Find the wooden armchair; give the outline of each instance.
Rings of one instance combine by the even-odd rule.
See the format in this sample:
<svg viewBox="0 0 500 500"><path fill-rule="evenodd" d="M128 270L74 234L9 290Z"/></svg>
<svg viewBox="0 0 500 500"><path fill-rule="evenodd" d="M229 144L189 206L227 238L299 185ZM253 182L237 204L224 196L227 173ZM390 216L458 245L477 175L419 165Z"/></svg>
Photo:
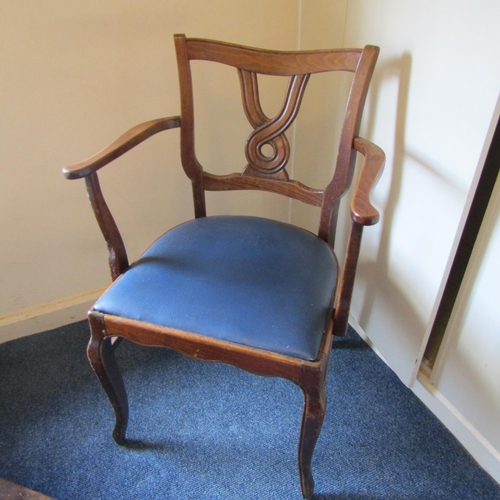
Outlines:
<svg viewBox="0 0 500 500"><path fill-rule="evenodd" d="M311 498L314 487L310 461L324 420L327 396L324 389L333 336L345 334L363 226L375 224L380 216L368 199L383 167L384 154L377 146L357 136L363 107L378 53L378 47L368 46L361 50L348 49L290 52L264 50L175 35L181 94L181 115L153 120L134 127L101 152L87 160L63 169L67 179L85 178L91 205L106 241L113 284L98 300L89 313L91 339L88 348L88 357L117 415L113 436L118 445L124 443L128 416L127 395L115 360L111 337L127 339L139 344L169 348L196 359L228 363L258 375L287 378L301 387L305 398L298 453L300 479L303 497ZM100 189L97 170L154 134L180 126L182 165L192 184L195 218L167 232L151 245L137 261L129 265L122 239ZM253 129L244 147L248 163L241 173L214 175L204 170L197 158L195 150L193 96L190 65L191 60L206 60L236 67L240 80L244 111ZM290 154L290 147L285 133L297 115L310 74L328 71L348 71L354 74L342 129L336 169L332 179L324 189L314 189L289 178L286 167ZM205 195L207 191L262 190L286 196L321 208L318 235L286 223L263 218L242 216L206 216ZM351 185L356 153L364 155L360 176L354 188L351 206L352 221L344 266L340 270L332 246L341 198ZM289 82L284 105L276 117L268 118L260 106L257 74L288 76Z"/></svg>

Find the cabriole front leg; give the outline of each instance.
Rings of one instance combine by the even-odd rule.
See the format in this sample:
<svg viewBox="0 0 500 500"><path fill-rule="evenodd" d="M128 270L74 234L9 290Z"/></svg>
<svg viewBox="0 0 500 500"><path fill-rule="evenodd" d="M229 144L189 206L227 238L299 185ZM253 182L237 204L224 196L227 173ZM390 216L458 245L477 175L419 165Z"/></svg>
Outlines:
<svg viewBox="0 0 500 500"><path fill-rule="evenodd" d="M128 421L128 402L124 384L115 357L111 339L107 334L102 315L98 313L90 313L89 320L91 332L91 336L87 350L87 355L90 363L101 383L115 412L116 422L112 435L117 444L121 445L125 443L125 434Z"/></svg>
<svg viewBox="0 0 500 500"><path fill-rule="evenodd" d="M312 497L314 489L314 481L311 470L311 463L316 443L320 433L324 419L327 401L327 396L323 387L313 391L302 388L304 395L304 405L299 443L299 451L298 455L299 469L302 493L303 497L308 500Z"/></svg>

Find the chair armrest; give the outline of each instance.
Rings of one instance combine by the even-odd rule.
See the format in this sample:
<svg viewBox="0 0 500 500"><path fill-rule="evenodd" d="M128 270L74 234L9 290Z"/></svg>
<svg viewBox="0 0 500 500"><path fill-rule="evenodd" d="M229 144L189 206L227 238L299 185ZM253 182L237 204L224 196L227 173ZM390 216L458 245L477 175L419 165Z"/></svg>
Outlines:
<svg viewBox="0 0 500 500"><path fill-rule="evenodd" d="M172 116L153 120L145 122L134 127L122 135L115 141L98 153L88 159L64 168L63 173L67 179L76 179L88 176L125 153L150 137L161 131L173 128L178 128L180 125L180 116Z"/></svg>
<svg viewBox="0 0 500 500"><path fill-rule="evenodd" d="M174 116L148 121L136 126L125 133L103 150L88 159L63 169L63 173L67 179L85 178L89 199L95 216L108 247L108 261L113 281L128 268L129 264L126 250L120 233L102 193L99 183L97 171L104 166L158 132L180 126L180 117Z"/></svg>
<svg viewBox="0 0 500 500"><path fill-rule="evenodd" d="M351 203L351 216L354 221L364 226L376 224L379 220L379 212L371 203L370 196L382 172L385 162L385 154L380 148L368 140L359 137L355 137L353 143L354 149L364 155L364 160Z"/></svg>
<svg viewBox="0 0 500 500"><path fill-rule="evenodd" d="M333 335L338 336L344 336L347 330L351 301L364 226L376 224L379 219L379 213L370 201L370 196L381 174L385 161L385 154L379 147L367 140L357 137L353 141L354 149L364 155L364 160L351 203L351 216L352 220L343 267L340 277L337 297L334 312L334 322Z"/></svg>

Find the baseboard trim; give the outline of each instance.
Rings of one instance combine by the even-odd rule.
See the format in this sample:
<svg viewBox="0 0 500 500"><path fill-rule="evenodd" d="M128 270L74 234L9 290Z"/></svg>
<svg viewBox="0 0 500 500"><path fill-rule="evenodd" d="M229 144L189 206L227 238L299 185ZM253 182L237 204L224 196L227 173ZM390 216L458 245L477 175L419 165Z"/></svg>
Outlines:
<svg viewBox="0 0 500 500"><path fill-rule="evenodd" d="M418 375L412 389L417 396L459 441L478 463L496 482L500 484L500 453L494 447L481 433L437 388L430 383L428 375L425 371L421 370Z"/></svg>
<svg viewBox="0 0 500 500"><path fill-rule="evenodd" d="M500 484L500 453L491 444L457 409L436 387L429 382L429 372L423 365L411 389L414 393L426 406L445 426L465 448L477 462L496 482ZM349 317L349 323L354 329L370 346L383 361L387 363L376 348L372 344L364 331L353 316Z"/></svg>
<svg viewBox="0 0 500 500"><path fill-rule="evenodd" d="M382 355L378 349L373 344L355 318L351 314L349 317L349 324L356 332L369 346L379 357L381 359L389 366L387 362Z"/></svg>
<svg viewBox="0 0 500 500"><path fill-rule="evenodd" d="M85 319L88 310L104 290L100 289L91 292L49 303L40 306L4 316L0 318L0 343L59 327L68 324Z"/></svg>

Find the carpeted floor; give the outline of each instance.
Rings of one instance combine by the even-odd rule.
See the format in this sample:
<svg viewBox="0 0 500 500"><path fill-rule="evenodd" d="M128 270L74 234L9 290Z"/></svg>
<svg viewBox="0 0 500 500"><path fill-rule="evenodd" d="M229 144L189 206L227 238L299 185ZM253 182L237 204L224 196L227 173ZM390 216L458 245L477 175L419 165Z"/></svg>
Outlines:
<svg viewBox="0 0 500 500"><path fill-rule="evenodd" d="M229 366L193 361L168 350L144 348L123 342L117 353L129 394L131 413L127 446L121 448L110 438L114 422L113 412L84 355L89 332L85 321L0 345L0 476L60 500L235 499L301 499L296 460L296 452L302 404L302 392L288 381L256 377ZM500 488L372 351L351 331L348 338L335 342L327 388L330 403L313 461L316 489L315 499L344 500L392 499L453 500L500 499Z"/></svg>

